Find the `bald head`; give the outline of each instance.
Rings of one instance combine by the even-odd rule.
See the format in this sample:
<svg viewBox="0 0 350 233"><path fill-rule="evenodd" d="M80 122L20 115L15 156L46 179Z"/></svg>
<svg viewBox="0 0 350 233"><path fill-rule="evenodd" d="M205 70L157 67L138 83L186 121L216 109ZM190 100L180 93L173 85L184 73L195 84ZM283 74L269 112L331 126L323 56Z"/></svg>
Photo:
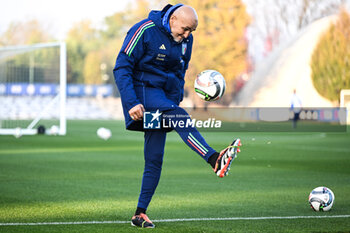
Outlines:
<svg viewBox="0 0 350 233"><path fill-rule="evenodd" d="M189 25L190 23L192 27L196 28L198 24L198 17L196 11L191 7L187 5L185 5L176 9L174 13L172 14L174 15L180 19L184 19L182 20L188 21Z"/></svg>
<svg viewBox="0 0 350 233"><path fill-rule="evenodd" d="M196 12L192 7L185 5L182 6L178 8L177 8L171 16L169 20L170 27L171 29L171 33L173 37L176 42L182 42L182 40L188 37L194 31L195 31L198 25L198 17Z"/></svg>

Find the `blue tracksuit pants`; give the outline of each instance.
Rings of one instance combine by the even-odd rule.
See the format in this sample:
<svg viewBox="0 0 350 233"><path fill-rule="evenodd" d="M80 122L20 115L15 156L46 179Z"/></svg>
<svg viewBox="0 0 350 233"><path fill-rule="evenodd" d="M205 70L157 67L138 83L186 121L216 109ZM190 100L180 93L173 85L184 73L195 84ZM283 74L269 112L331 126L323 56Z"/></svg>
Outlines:
<svg viewBox="0 0 350 233"><path fill-rule="evenodd" d="M147 209L148 206L159 182L162 167L165 143L166 139L166 131L162 130L156 131L146 131L144 135L144 156L145 164L140 195L138 203L138 207L142 208ZM206 161L208 161L209 157L216 152L216 151L209 146L201 135L195 127L189 129L183 130L183 128L176 127L172 129L174 129L179 135L186 144ZM189 117L188 113L183 109L179 107L165 112L170 115L186 115Z"/></svg>

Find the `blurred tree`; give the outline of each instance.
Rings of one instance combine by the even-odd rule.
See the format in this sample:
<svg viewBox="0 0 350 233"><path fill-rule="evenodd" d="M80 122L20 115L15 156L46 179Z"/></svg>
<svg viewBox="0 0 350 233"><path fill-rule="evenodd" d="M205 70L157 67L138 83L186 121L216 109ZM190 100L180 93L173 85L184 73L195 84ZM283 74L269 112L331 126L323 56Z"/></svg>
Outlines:
<svg viewBox="0 0 350 233"><path fill-rule="evenodd" d="M136 0L134 4L130 4L127 10L129 17L129 21L131 24L132 25L141 20L146 18L151 8L152 1L146 0Z"/></svg>
<svg viewBox="0 0 350 233"><path fill-rule="evenodd" d="M69 32L66 40L67 44L68 68L68 73L67 78L69 83L84 83L85 80L84 75L84 67L85 59L89 52L93 51L98 50L101 43L100 36L98 32L92 25L90 21L81 21L73 26L73 27ZM100 67L100 64L96 64L96 66ZM92 66L89 68L94 69L94 67Z"/></svg>
<svg viewBox="0 0 350 233"><path fill-rule="evenodd" d="M193 56L188 74L189 80L189 84L199 72L205 69L217 69L225 76L227 83L227 92L230 93L230 86L235 78L240 74L246 70L246 56L247 44L244 38L245 29L249 21L249 18L245 11L245 7L240 0L221 1L213 0L209 0L201 1L198 0L194 1L183 2L192 6L197 10L199 17L199 26L195 34L195 40ZM67 39L69 71L68 78L70 82L75 82L97 83L101 82L101 71L100 67L102 63L107 66L106 73L109 77L113 77L111 71L113 69L116 56L124 38L127 30L136 22L147 17L151 7L152 9L160 9L168 3L162 0L145 1L147 0L137 0L133 4L128 6L127 11L119 12L105 18L105 26L102 31L98 31L92 27L90 22L84 21L74 26L70 31ZM172 5L178 3L178 1L171 1ZM108 82L113 82L113 79L109 79Z"/></svg>
<svg viewBox="0 0 350 233"><path fill-rule="evenodd" d="M6 75L6 79L12 82L27 82L31 80L30 73L35 74L35 82L55 82L52 77L54 66L50 64L58 64L59 60L59 48L46 48L24 53L15 54L17 56L9 56L2 62L6 62L7 70ZM0 46L29 45L33 44L49 42L53 40L53 36L49 33L49 29L46 28L43 23L42 23L37 20L33 19L25 22L12 22L4 33L0 37ZM21 77L18 76L18 72L20 69ZM47 69L50 65L52 69Z"/></svg>
<svg viewBox="0 0 350 233"><path fill-rule="evenodd" d="M101 33L105 40L120 38L124 37L127 30L128 30L127 25L128 27L128 17L126 12L118 12L110 16L107 16L104 21L105 26L105 30L102 30Z"/></svg>
<svg viewBox="0 0 350 233"><path fill-rule="evenodd" d="M220 1L216 0L196 0L192 1L186 0L180 3L188 4L195 8L199 16L199 25L194 35L195 39L192 57L189 69L187 73L187 88L193 89L193 81L197 74L206 69L215 69L221 72L225 77L227 84L226 95L228 103L232 98L233 82L237 76L246 71L247 67L247 43L244 37L245 30L249 22L249 17L246 12L244 4L239 0ZM150 9L162 9L167 3L176 4L181 1L173 1L155 0L151 1L141 0L137 0L134 5L129 5L127 9L124 13L117 13L105 19L105 31L101 33L109 40L104 43L118 45L117 47L112 46L107 49L103 45L104 55L112 59L108 60L114 63L107 62L108 68L108 72L113 68L116 56L124 38L127 30L136 22L147 17ZM107 50L110 48L115 48L112 54ZM193 94L193 91L188 92Z"/></svg>
<svg viewBox="0 0 350 233"><path fill-rule="evenodd" d="M276 21L281 19L282 26L289 34L293 32L290 30L296 30L298 31L312 22L323 17L333 14L337 14L341 6L344 4L345 0L283 0L274 0L279 12L279 17L274 18ZM275 22L276 26L279 22Z"/></svg>
<svg viewBox="0 0 350 233"><path fill-rule="evenodd" d="M340 8L345 2L345 0L330 0L326 1L314 0L302 0L301 7L298 14L298 20L297 25L298 29L300 29L308 25L309 24L313 21L323 17L326 16L333 14L337 14L337 13ZM294 0L296 4L298 0Z"/></svg>
<svg viewBox="0 0 350 233"><path fill-rule="evenodd" d="M190 64L186 79L187 81L186 85L189 90L193 89L193 82L198 73L207 69L214 69L219 71L225 77L227 89L224 99L221 103L229 103L233 97L233 90L234 80L241 74L247 70L247 43L245 39L245 31L250 19L246 11L245 5L239 0L217 1L219 0L193 0L185 2L196 9L199 19L197 30L193 33L194 37L194 46ZM191 90L187 93L194 93Z"/></svg>
<svg viewBox="0 0 350 233"><path fill-rule="evenodd" d="M132 25L141 20L147 17L150 9L157 5L159 9L164 6L160 3L165 0L137 0L128 5L126 10L122 12L117 12L114 14L105 18L104 25L104 30L100 31L102 36L101 41L103 41L100 49L101 55L102 63L106 65L105 75L108 75L109 79L104 81L110 83L114 83L113 73L112 72L115 64L115 60L127 32Z"/></svg>
<svg viewBox="0 0 350 233"><path fill-rule="evenodd" d="M44 27L38 20L33 19L28 21L22 22L11 22L8 28L0 37L0 46L19 45L26 45L31 44L48 42L53 40L53 36L48 33L49 30Z"/></svg>
<svg viewBox="0 0 350 233"><path fill-rule="evenodd" d="M102 76L103 76L101 68L102 60L101 52L99 51L90 51L86 56L84 62L84 67L83 71L84 79L84 84L99 84L103 83Z"/></svg>
<svg viewBox="0 0 350 233"><path fill-rule="evenodd" d="M264 1L248 0L244 0L249 6L249 11L254 19L249 28L250 33L249 38L251 44L254 49L251 53L258 60L264 57L257 53L257 46L259 45L262 55L267 55L282 41L288 40L303 28L314 21L323 17L338 13L340 7L344 4L345 0L268 0Z"/></svg>
<svg viewBox="0 0 350 233"><path fill-rule="evenodd" d="M350 89L350 15L344 10L342 10L339 15L339 19L335 24L331 26L327 33L321 38L313 54L311 63L313 83L318 92L323 96L330 100L335 101L339 100L339 97L341 89Z"/></svg>
<svg viewBox="0 0 350 233"><path fill-rule="evenodd" d="M111 39L107 41L101 49L101 53L102 61L106 66L106 68L104 74L108 75L109 79L104 82L115 84L113 73L113 70L118 52L122 45L123 40L121 39L115 38L117 39Z"/></svg>
<svg viewBox="0 0 350 233"><path fill-rule="evenodd" d="M117 39L115 38L121 39L125 37L126 33L132 25L141 20L147 17L152 5L154 5L161 0L136 0L135 2L128 4L126 9L122 12L117 12L111 16L107 16L104 21L105 29L100 32L107 39Z"/></svg>

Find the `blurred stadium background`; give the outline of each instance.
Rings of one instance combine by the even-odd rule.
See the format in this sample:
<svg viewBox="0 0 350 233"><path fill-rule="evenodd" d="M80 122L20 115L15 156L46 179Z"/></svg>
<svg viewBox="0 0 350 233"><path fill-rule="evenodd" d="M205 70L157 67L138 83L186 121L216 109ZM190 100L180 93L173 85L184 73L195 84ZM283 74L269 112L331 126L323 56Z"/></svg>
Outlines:
<svg viewBox="0 0 350 233"><path fill-rule="evenodd" d="M186 95L182 106L187 107L227 106L232 107L289 107L292 93L295 89L305 108L320 107L340 107L340 104L348 105L348 95L344 95L344 101L341 100L341 90L350 88L349 67L349 1L341 0L326 0L322 1L304 0L295 0L285 1L273 0L260 2L244 1L229 1L224 3L212 0L203 5L201 1L190 2L198 11L200 19L199 27L195 35L196 41L191 63L186 79ZM55 36L46 31L43 23L35 19L11 23L5 32L0 35L1 56L0 65L1 128L6 128L10 119L29 120L41 114L47 119L52 117L59 118L58 101L49 109L42 108L58 94L60 77L58 60L65 56L67 60L65 75L67 95L65 116L69 119L121 119L122 115L118 91L114 83L112 71L116 55L124 37L126 31L134 22L145 17L151 8L160 8L166 1L152 1L138 0L130 2L126 9L106 17L102 28L95 28L89 20L84 20L73 25L66 35L65 43L67 55L62 55L51 48L29 49L36 46L55 42ZM224 75L227 83L226 93L221 101L213 103L204 103L191 91L196 74L205 69L217 69ZM35 109L47 110L43 114ZM208 59L202 61L203 55ZM335 119L333 115L329 120Z"/></svg>
<svg viewBox="0 0 350 233"><path fill-rule="evenodd" d="M116 217L108 203L117 189L112 190L96 181L93 185L101 189L91 191L84 179L91 172L102 179L115 171L104 174L103 170L109 163L118 165L117 158L126 164L124 156L126 150L135 150L134 145L142 147L142 137L123 131L122 112L119 94L115 85L112 71L116 57L128 28L137 21L146 17L150 9L159 9L167 3L179 3L179 1L149 0L131 0L125 9L106 16L102 25L97 27L88 19L72 24L63 41L58 41L57 36L48 30L45 23L35 18L13 22L0 32L0 129L11 129L10 133L0 133L21 136L26 128L36 129L42 124L49 133L57 134L53 126L66 127L65 137L37 137L16 139L12 136L0 135L0 154L3 173L1 179L0 202L4 204L4 212L0 216L1 222L26 221L83 221L103 218L110 220ZM186 78L185 98L181 106L191 109L208 110L214 112L217 107L230 109L249 108L276 108L289 109L291 96L295 89L302 102L305 110L300 118L333 124L345 124L344 113L340 107L350 109L350 0L277 0L258 1L250 0L201 0L189 1L185 0L181 3L189 4L197 10L199 17L199 26L194 34L195 44L192 59ZM247 156L240 171L249 176L250 164L258 167L261 160L265 169L272 165L281 169L273 177L282 177L292 185L298 186L300 181L307 177L301 186L312 190L310 184L320 180L321 171L314 171L313 163L324 171L330 166L330 172L325 175L325 184L334 185L336 197L342 191L337 214L348 215L349 193L349 149L348 144L349 134L344 131L325 134L320 127L318 134L274 134L263 132L242 133L242 138L247 141ZM34 162L54 169L57 161L61 169L84 183L82 199L92 200L92 210L88 203L72 205L83 212L82 216L65 206L55 203L52 217L49 210L41 210L35 215L37 208L23 204L24 214L20 216L21 207L10 206L25 203L46 203L52 195L60 201L72 201L67 193L76 191L73 186L64 189L64 195L56 185L51 191L45 180L46 173L36 170L33 175L38 182L25 184L26 190L37 184L43 200L37 195L27 196L21 185ZM206 69L216 69L224 75L227 83L226 92L222 100L212 103L204 103L193 92L193 81L198 73ZM124 201L118 208L117 219L128 220L125 216L134 208L128 196L136 197L140 183L123 182L119 188L126 189L130 183L133 192L124 191L119 196ZM219 210L196 202L194 197L184 195L192 201L183 216L164 213L158 205L155 209L157 218L183 218L187 216L204 217L207 215L196 214L189 208L194 206L203 212L212 210L222 217ZM289 211L278 213L273 202L268 200L262 212L252 204L238 204L239 214L246 216L244 210L249 209L248 216L290 215ZM236 172L244 187L244 181L248 182L247 189L257 205L264 202L270 187L275 187L273 181L265 179L264 199L254 187L262 187L259 180L252 181ZM322 231L324 228L313 228L312 224L321 225L319 220L301 220L290 228L282 223L280 231ZM86 153L88 161L96 162L96 154L102 157L98 169L90 166L78 173L73 172L85 158ZM179 186L173 208L180 210L181 196L185 193L179 180L173 180L169 172L166 180ZM107 143L95 137L98 126L112 129L112 137ZM223 140L232 137L226 132L207 135L218 148ZM249 232L264 231L273 231L274 221L251 228L241 228ZM204 224L194 228L183 223L184 231L214 231L218 229ZM275 194L275 200L289 195L282 179L277 182L282 186ZM338 223L337 231L348 231L350 227L346 220L334 220L334 224ZM142 154L135 152L139 170L135 179L141 178ZM119 177L128 172L125 166L110 176L119 181ZM181 147L177 137L170 135L170 148ZM286 158L276 153L288 147L288 155L295 156L296 160ZM276 140L281 146L272 145L276 152L263 150ZM315 162L324 151L334 157L321 157L320 161ZM93 199L100 195L107 199L97 203ZM170 200L166 187L159 192ZM267 121L254 115L249 121ZM173 167L171 171L185 179L183 174ZM58 179L63 180L68 178L60 172ZM121 156L111 159L108 155L114 153ZM306 229L300 229L297 224L307 224ZM299 191L295 188L291 193L302 196ZM297 151L298 146L311 153ZM28 163L28 167L22 168L21 161ZM283 169L291 169L287 175L282 173ZM18 181L18 185L8 181L13 178ZM287 201L288 210L293 209L293 205ZM236 196L233 187L228 193ZM77 201L79 194L74 194L73 201ZM302 208L301 213L308 216L307 211ZM228 225L223 231L233 230ZM3 228L10 232L16 228ZM294 209L290 214L299 215ZM262 170L260 176L264 176L266 170ZM249 202L242 193L240 197ZM177 149L178 154L182 154L183 150ZM298 174L296 179L292 179L293 174ZM204 192L208 187L199 187ZM80 155L72 157L78 150ZM19 156L19 160L14 159L13 155ZM241 124L242 118L238 118L237 122ZM197 184L195 178L190 183ZM77 233L84 228L76 228ZM308 169L315 172L310 175ZM333 220L324 220L330 224ZM36 233L38 227L31 230ZM287 121L293 117L288 115ZM54 196L56 192L62 196ZM188 163L196 164L195 160Z"/></svg>

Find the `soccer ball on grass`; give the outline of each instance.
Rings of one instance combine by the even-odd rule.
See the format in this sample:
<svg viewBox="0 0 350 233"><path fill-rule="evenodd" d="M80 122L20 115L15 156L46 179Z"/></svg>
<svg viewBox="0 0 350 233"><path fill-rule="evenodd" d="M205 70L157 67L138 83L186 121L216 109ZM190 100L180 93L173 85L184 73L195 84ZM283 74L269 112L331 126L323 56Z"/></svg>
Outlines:
<svg viewBox="0 0 350 233"><path fill-rule="evenodd" d="M223 95L224 94L226 85L224 77L217 71L215 70L206 70L197 75L197 76L195 80L194 87L196 92L200 98L206 101L214 101L220 99Z"/></svg>
<svg viewBox="0 0 350 233"><path fill-rule="evenodd" d="M314 189L313 189L309 196L309 202L311 206L311 208L315 211L329 211L332 207L334 202L334 198L335 198L334 194L329 188L325 187L318 187Z"/></svg>

